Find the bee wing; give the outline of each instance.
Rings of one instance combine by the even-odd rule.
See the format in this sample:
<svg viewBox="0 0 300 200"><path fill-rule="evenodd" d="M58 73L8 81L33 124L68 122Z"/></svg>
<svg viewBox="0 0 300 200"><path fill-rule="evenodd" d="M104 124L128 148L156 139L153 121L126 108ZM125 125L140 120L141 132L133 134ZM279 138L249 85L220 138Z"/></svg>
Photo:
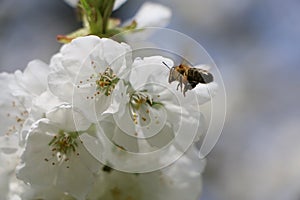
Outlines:
<svg viewBox="0 0 300 200"><path fill-rule="evenodd" d="M192 66L195 68L196 68L202 69L208 71L211 69L211 66L203 64L199 64L199 65Z"/></svg>

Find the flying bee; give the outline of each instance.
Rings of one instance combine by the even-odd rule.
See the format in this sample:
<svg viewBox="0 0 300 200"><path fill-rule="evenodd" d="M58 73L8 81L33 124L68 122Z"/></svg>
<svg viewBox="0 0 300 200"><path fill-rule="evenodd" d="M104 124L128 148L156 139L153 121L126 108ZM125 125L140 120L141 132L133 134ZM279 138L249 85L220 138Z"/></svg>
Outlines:
<svg viewBox="0 0 300 200"><path fill-rule="evenodd" d="M187 65L183 64L178 65L171 68L164 62L161 62L170 70L169 77L169 78L168 82L170 83L174 81L178 81L179 83L177 86L177 91L180 85L181 93L182 91L185 97L185 93L189 90L191 90L196 87L196 85L200 83L203 84L207 84L213 81L213 75L209 72L206 70L194 67L191 67ZM182 90L183 87L183 92Z"/></svg>

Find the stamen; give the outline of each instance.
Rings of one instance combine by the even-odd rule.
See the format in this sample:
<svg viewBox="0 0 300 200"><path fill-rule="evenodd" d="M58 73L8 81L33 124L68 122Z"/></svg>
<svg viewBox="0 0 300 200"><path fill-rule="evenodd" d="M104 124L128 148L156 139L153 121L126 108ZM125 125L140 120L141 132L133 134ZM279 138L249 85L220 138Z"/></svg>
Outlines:
<svg viewBox="0 0 300 200"><path fill-rule="evenodd" d="M103 73L99 73L98 78L98 80L96 80L97 89L100 93L104 93L107 96L109 96L112 92L119 80L119 78L114 74L112 69L109 67L107 67L105 71Z"/></svg>
<svg viewBox="0 0 300 200"><path fill-rule="evenodd" d="M50 150L53 152L52 155L53 159L56 158L52 164L53 164L54 166L55 162L68 161L71 154L76 152L75 156L76 155L79 156L79 153L77 152L76 151L78 144L78 136L79 138L78 132L66 132L62 130L60 130L52 139L49 143L48 145L53 148ZM43 160L48 161L49 161L48 157Z"/></svg>
<svg viewBox="0 0 300 200"><path fill-rule="evenodd" d="M93 96L87 96L86 99L90 99L92 100L98 95L103 94L107 96L111 95L111 94L119 80L119 79L110 67L107 67L103 73L97 73L90 75L90 77L85 80L80 80L78 86L77 84L77 88L81 88L90 87L96 86L96 90ZM94 69L96 69L96 66L94 61L91 61L91 65L92 64Z"/></svg>
<svg viewBox="0 0 300 200"><path fill-rule="evenodd" d="M136 91L131 94L129 102L129 107L130 115L134 123L134 124L138 124L139 120L139 119L143 121L141 122L146 122L150 117L150 112L149 107L152 107L154 102L150 94L145 90L143 91ZM143 109L143 111L140 110ZM139 115L143 114L142 115L142 116ZM146 117L145 115L146 113Z"/></svg>
<svg viewBox="0 0 300 200"><path fill-rule="evenodd" d="M6 116L8 118L10 118L10 120L14 120L14 122L11 126L7 127L6 133L4 134L8 136L14 133L19 130L20 127L23 127L23 125L28 116L28 111L22 109L26 109L22 107L18 104L14 101L12 101L11 104L12 108L10 108L18 113L18 114L15 115L11 113L7 113Z"/></svg>

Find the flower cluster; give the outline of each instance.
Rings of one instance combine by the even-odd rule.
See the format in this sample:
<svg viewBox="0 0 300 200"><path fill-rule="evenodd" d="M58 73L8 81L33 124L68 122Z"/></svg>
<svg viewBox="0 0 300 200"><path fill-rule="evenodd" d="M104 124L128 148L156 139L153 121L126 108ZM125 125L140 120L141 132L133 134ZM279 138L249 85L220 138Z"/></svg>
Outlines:
<svg viewBox="0 0 300 200"><path fill-rule="evenodd" d="M201 191L201 173L206 162L198 158L196 147L192 145L199 137L202 120L197 105L208 100L207 94L201 86L187 92L186 97L172 84L168 83L169 70L163 65L174 66L173 60L159 55L147 57L133 57L131 47L125 43L120 43L111 39L94 36L84 36L62 46L61 51L53 56L49 65L37 60L30 62L23 72L17 70L14 74L0 73L0 86L2 93L0 100L1 115L0 130L0 199L41 199L118 200L188 199L196 200Z"/></svg>
<svg viewBox="0 0 300 200"><path fill-rule="evenodd" d="M1 181L5 186L1 195L5 198L19 195L24 199L119 199L165 199L169 194L168 190L172 190L171 196L180 199L184 198L182 190L186 192L195 187L190 199L194 199L199 193L200 178L203 164L197 157L196 148L190 148L187 155L181 156L197 134L198 118L193 106L184 105L184 96L167 82L169 72L162 63L173 66L173 60L159 56L132 59L130 46L108 39L95 36L87 36L74 40L61 48L61 51L52 58L49 66L39 61L31 61L24 72L17 71L13 74L2 73L0 81L3 93L1 100L2 115L1 128L1 163L10 162L1 166ZM156 171L176 160L175 164L167 168ZM114 170L128 171L136 173L125 173ZM158 197L156 191L163 191ZM16 168L17 179L13 176Z"/></svg>

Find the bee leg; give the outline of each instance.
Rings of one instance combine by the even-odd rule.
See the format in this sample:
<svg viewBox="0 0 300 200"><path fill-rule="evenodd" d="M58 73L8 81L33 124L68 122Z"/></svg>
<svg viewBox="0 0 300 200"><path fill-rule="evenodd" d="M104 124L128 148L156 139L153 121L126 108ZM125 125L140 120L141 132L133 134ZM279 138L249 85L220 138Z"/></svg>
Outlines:
<svg viewBox="0 0 300 200"><path fill-rule="evenodd" d="M181 91L180 89L181 93L182 91L182 82L183 84L182 80L182 76L179 77L180 80L179 81Z"/></svg>
<svg viewBox="0 0 300 200"><path fill-rule="evenodd" d="M177 87L177 91L180 85L180 83L178 83Z"/></svg>
<svg viewBox="0 0 300 200"><path fill-rule="evenodd" d="M185 84L183 92L184 98L186 96L185 93L186 93L188 89L187 88Z"/></svg>

